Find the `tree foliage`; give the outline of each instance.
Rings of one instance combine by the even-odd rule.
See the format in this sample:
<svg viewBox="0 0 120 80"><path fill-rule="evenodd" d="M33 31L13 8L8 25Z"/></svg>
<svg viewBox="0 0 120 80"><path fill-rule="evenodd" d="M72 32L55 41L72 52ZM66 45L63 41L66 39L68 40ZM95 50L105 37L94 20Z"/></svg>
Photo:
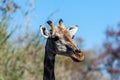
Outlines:
<svg viewBox="0 0 120 80"><path fill-rule="evenodd" d="M119 80L120 78L120 67L119 69L120 63L120 27L119 22L116 28L116 29L110 26L106 29L106 34L105 32L106 38L106 39L104 43L103 42L103 47L104 51L99 53L98 51L99 55L100 54L96 59L95 64L98 66L102 65L103 66L102 69L107 71L111 76L111 80Z"/></svg>

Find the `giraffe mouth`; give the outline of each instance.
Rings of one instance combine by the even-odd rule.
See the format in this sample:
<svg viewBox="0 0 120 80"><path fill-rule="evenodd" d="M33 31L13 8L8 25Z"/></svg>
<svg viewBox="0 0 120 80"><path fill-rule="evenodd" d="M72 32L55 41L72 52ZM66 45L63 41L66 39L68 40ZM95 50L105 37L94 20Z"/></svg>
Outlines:
<svg viewBox="0 0 120 80"><path fill-rule="evenodd" d="M75 53L71 55L72 60L76 62L80 62L84 60L85 57L83 52L79 53Z"/></svg>

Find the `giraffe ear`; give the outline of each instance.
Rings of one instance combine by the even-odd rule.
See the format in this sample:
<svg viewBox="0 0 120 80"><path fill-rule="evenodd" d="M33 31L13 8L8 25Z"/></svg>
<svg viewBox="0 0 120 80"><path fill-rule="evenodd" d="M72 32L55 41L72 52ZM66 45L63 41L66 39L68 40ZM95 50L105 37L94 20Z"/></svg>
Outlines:
<svg viewBox="0 0 120 80"><path fill-rule="evenodd" d="M72 38L73 38L78 29L78 26L76 25L74 26L72 26L67 29L69 32Z"/></svg>
<svg viewBox="0 0 120 80"><path fill-rule="evenodd" d="M46 29L48 28L46 28L42 25L40 25L40 30L43 37L47 38L51 35L50 34L49 30Z"/></svg>

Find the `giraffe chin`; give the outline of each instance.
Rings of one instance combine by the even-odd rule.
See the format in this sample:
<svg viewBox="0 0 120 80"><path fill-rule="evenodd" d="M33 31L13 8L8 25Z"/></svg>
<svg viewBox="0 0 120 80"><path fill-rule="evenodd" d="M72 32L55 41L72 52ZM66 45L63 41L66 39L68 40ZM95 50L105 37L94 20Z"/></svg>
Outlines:
<svg viewBox="0 0 120 80"><path fill-rule="evenodd" d="M85 58L84 53L74 53L76 54L72 54L71 57L74 62L80 62L84 60Z"/></svg>

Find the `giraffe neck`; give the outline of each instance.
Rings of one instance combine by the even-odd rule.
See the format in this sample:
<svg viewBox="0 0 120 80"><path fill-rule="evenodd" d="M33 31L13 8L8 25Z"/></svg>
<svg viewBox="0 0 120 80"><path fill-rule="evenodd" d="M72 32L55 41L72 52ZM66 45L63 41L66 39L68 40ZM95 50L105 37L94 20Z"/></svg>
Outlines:
<svg viewBox="0 0 120 80"><path fill-rule="evenodd" d="M55 54L51 54L50 52L46 51L45 52L44 65L44 73L43 80L55 80L54 69L55 58Z"/></svg>

